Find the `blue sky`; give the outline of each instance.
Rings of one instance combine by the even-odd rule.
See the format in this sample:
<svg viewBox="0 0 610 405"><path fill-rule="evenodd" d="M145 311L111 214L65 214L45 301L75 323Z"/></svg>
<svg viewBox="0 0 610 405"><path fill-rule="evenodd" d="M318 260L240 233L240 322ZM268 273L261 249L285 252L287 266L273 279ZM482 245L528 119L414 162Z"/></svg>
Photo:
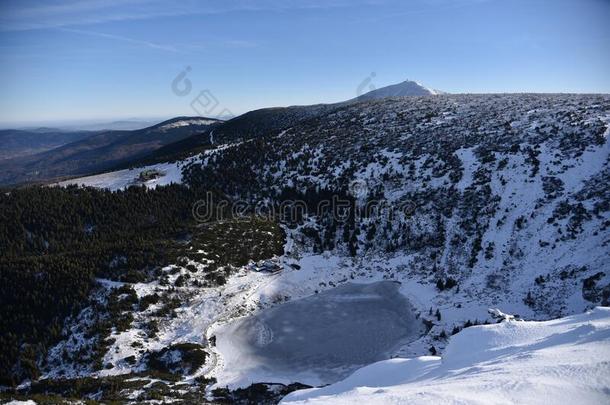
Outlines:
<svg viewBox="0 0 610 405"><path fill-rule="evenodd" d="M196 114L190 104L206 89L214 100L204 107L197 103L199 112L208 109L213 116L227 110L236 115L260 107L340 101L356 96L358 86L374 72L372 84L378 87L410 79L447 92L610 92L610 1L606 0L334 0L184 1L134 0L57 0L53 1L1 0L0 11L0 124L137 117L165 117ZM172 91L172 80L189 66L190 93L181 96Z"/></svg>

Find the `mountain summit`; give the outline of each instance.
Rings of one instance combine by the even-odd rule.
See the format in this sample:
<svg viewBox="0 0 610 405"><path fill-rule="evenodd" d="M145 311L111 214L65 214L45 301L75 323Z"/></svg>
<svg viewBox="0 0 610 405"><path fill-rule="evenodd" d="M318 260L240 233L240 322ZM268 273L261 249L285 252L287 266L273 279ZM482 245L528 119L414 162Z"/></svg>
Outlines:
<svg viewBox="0 0 610 405"><path fill-rule="evenodd" d="M417 96L434 95L444 94L444 92L426 87L416 81L406 80L400 83L379 88L366 93L348 101L349 102L356 102L379 99L390 97Z"/></svg>

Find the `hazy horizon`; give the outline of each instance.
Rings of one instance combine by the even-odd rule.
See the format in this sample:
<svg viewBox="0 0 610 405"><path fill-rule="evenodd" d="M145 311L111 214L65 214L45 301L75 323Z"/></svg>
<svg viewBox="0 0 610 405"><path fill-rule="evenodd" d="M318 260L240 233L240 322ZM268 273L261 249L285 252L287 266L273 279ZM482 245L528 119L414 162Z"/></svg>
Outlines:
<svg viewBox="0 0 610 405"><path fill-rule="evenodd" d="M11 129L37 129L44 128L73 130L86 130L88 126L97 126L119 122L126 122L143 123L142 128L175 118L182 116L191 117L198 116L193 112L186 111L186 114L179 114L163 116L135 116L95 117L76 119L67 119L32 121L0 122L0 130ZM212 117L217 119L226 120L253 110L249 110L229 117ZM496 93L449 93L452 94L512 94L504 92L498 92ZM545 94L545 93L523 92L514 92L514 94L524 93L535 94ZM546 93L547 94L588 94L586 93ZM270 105L269 108L278 107L285 107L290 105L284 105L280 106ZM597 93L588 93L592 95ZM609 94L607 93L598 93L601 94Z"/></svg>

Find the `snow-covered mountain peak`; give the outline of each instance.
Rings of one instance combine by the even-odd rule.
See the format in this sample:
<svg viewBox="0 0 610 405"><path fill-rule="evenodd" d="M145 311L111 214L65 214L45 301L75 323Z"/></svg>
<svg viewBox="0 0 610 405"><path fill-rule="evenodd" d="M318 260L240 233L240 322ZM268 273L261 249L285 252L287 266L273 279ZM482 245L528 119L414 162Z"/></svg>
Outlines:
<svg viewBox="0 0 610 405"><path fill-rule="evenodd" d="M421 96L444 94L443 92L429 88L416 81L410 80L405 80L403 82L375 89L349 101L356 102L371 100L382 99L388 97Z"/></svg>

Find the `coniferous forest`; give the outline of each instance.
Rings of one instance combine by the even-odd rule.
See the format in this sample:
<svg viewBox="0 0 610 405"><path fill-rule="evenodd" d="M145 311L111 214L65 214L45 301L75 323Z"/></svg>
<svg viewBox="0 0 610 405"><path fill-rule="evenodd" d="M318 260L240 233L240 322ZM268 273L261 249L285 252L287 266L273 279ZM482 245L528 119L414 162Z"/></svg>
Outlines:
<svg viewBox="0 0 610 405"><path fill-rule="evenodd" d="M0 345L3 349L0 354L0 383L10 385L25 378L37 378L39 374L37 362L47 349L59 336L64 318L77 312L86 301L96 278L134 282L147 280L153 270L175 261L180 247L180 242L194 225L190 211L196 196L185 186L169 186L151 190L144 187L133 187L117 192L87 188L35 187L11 190L0 195Z"/></svg>

